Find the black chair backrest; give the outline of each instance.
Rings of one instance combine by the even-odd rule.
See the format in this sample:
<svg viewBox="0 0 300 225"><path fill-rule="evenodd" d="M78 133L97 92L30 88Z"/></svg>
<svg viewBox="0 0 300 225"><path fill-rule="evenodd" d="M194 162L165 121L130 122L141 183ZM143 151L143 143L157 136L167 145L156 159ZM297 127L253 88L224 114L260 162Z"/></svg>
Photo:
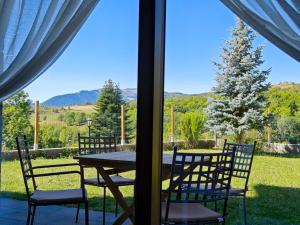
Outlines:
<svg viewBox="0 0 300 225"><path fill-rule="evenodd" d="M106 152L116 152L116 140L115 135L109 136L85 136L81 136L79 133L78 135L78 144L79 154L81 155L90 154L94 154Z"/></svg>
<svg viewBox="0 0 300 225"><path fill-rule="evenodd" d="M28 146L28 143L25 135L22 137L17 137L16 140L17 147L20 163L26 191L27 196L29 199L31 194L30 192L30 188L29 179L30 181L31 179L34 190L36 190L37 186L35 180L32 167L31 158Z"/></svg>
<svg viewBox="0 0 300 225"><path fill-rule="evenodd" d="M225 215L226 211L228 195L231 180L235 150L227 153L195 153L179 152L175 145L174 150L170 184L168 191L168 195L165 218L168 218L169 205L174 202L177 203L185 203L189 202L204 203L219 201L224 201L224 205L223 214Z"/></svg>
<svg viewBox="0 0 300 225"><path fill-rule="evenodd" d="M245 188L247 188L250 175L252 167L254 153L256 145L256 141L252 144L242 144L230 143L225 139L224 145L223 148L223 152L231 152L234 148L236 149L235 154L234 166L233 171L233 177L235 177L240 178L245 180Z"/></svg>

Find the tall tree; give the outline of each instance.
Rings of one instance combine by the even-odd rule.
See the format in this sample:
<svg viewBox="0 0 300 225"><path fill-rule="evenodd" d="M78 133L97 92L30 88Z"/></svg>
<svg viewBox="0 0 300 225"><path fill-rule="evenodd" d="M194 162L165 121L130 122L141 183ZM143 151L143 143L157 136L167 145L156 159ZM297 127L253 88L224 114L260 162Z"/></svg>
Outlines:
<svg viewBox="0 0 300 225"><path fill-rule="evenodd" d="M30 122L31 106L31 102L28 97L28 95L23 91L21 91L15 95L4 102L3 121L4 121L3 138L3 143L6 149L16 149L15 137L26 134L25 135L29 136L28 140L31 140L33 136L33 128Z"/></svg>
<svg viewBox="0 0 300 225"><path fill-rule="evenodd" d="M121 105L125 104L125 100L124 102L121 91L118 84L109 79L110 80L106 81L100 92L99 98L97 100L95 105L96 113L93 114L93 119L91 131L94 134L102 136L106 136L114 134L116 135L118 142L120 138L121 122ZM129 135L131 126L127 116L126 123L126 139L132 137Z"/></svg>
<svg viewBox="0 0 300 225"><path fill-rule="evenodd" d="M263 113L263 109L267 104L263 92L269 88L270 84L266 82L267 77L272 69L262 70L260 68L264 62L262 55L263 46L253 47L253 44L256 34L241 20L237 18L236 25L231 32L231 39L227 41L220 55L222 62L220 63L214 62L217 74L216 77L217 84L213 89L214 96L208 107L208 127L217 134L224 134L235 135L236 141L241 142L244 132L249 129L257 129L262 128L265 120Z"/></svg>

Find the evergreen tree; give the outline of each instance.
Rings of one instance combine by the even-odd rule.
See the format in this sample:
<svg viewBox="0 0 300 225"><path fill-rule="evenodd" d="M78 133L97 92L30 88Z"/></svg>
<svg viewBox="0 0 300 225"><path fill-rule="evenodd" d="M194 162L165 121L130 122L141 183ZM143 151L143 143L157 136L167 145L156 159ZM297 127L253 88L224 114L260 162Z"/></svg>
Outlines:
<svg viewBox="0 0 300 225"><path fill-rule="evenodd" d="M263 114L263 108L268 105L262 93L269 88L270 84L265 82L271 70L261 70L260 67L264 62L262 58L262 53L263 47L259 46L254 49L253 44L256 35L242 20L237 19L236 25L232 32L231 38L226 44L222 51L221 55L222 63L213 62L217 72L216 79L217 83L213 90L214 98L210 99L210 103L208 107L208 127L217 134L235 135L237 142L241 142L244 132L250 129L258 129L262 128L265 121Z"/></svg>
<svg viewBox="0 0 300 225"><path fill-rule="evenodd" d="M125 104L125 100L124 102L121 91L118 84L114 83L110 78L104 85L101 90L99 97L95 105L96 113L93 114L92 121L93 119L91 130L93 134L103 136L107 136L115 134L118 142L119 142L120 138L121 126L121 105ZM126 125L126 138L127 140L131 138L131 130L130 121L125 117Z"/></svg>

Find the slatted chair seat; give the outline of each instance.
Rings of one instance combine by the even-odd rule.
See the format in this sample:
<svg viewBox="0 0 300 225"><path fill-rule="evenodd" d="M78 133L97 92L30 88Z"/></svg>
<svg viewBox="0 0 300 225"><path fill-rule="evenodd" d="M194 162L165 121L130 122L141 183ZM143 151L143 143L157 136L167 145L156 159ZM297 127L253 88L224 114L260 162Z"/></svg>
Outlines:
<svg viewBox="0 0 300 225"><path fill-rule="evenodd" d="M243 195L245 192L246 191L242 188L238 188L232 187L229 189L229 196L236 196Z"/></svg>
<svg viewBox="0 0 300 225"><path fill-rule="evenodd" d="M66 204L79 203L77 202L86 200L87 196L88 195L83 196L83 191L80 187L80 189L57 190L35 190L31 196L30 197L30 201L37 204L46 204L48 205L52 203L55 204Z"/></svg>
<svg viewBox="0 0 300 225"><path fill-rule="evenodd" d="M121 186L134 185L135 180L131 179L116 175L112 175L114 176L110 176L110 177L112 180L117 186ZM85 184L90 185L96 186L105 187L107 186L103 178L88 178L84 180Z"/></svg>
<svg viewBox="0 0 300 225"><path fill-rule="evenodd" d="M242 188L230 187L229 192L229 196L236 196L243 195L245 192L244 188ZM209 185L205 186L204 184L200 184L199 187L200 190L203 190L207 189L208 190L212 188L211 185ZM196 189L198 187L194 184L192 184L191 187ZM216 188L218 188L221 186L217 185L216 184Z"/></svg>
<svg viewBox="0 0 300 225"><path fill-rule="evenodd" d="M169 222L179 223L188 221L191 222L211 221L211 222L215 221L216 223L224 221L221 214L201 205L202 204L196 203L170 203L169 209L169 213L168 218ZM166 208L166 203L162 203L162 211L161 209L162 216L162 220L166 219L165 218Z"/></svg>

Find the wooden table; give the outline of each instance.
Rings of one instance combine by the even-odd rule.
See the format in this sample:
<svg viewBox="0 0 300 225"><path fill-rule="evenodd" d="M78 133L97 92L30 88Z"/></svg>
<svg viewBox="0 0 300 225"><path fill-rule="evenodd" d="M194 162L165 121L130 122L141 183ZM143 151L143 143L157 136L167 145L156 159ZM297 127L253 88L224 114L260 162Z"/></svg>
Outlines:
<svg viewBox="0 0 300 225"><path fill-rule="evenodd" d="M98 154L93 154L87 155L75 156L74 159L78 160L80 165L88 166L97 168L98 171L102 177L105 181L108 187L112 193L114 197L123 210L123 214L118 217L114 223L114 225L120 225L124 223L129 217L133 223L134 204L128 205L125 200L117 185L111 180L110 175L123 172L131 171L136 169L136 153L127 151L121 151L119 152L106 153ZM172 154L163 154L162 175L162 179L165 180L169 178L171 173L171 168L172 164L173 156Z"/></svg>

